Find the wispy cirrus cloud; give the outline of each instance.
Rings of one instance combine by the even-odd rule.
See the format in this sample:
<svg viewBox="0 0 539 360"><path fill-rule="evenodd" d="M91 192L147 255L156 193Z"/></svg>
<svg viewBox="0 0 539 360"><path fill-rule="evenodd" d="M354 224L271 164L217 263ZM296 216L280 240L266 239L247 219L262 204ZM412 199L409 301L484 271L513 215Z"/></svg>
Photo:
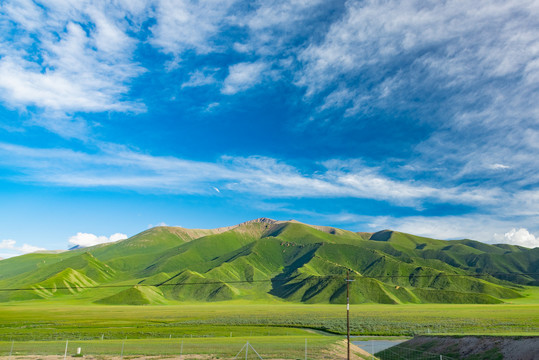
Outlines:
<svg viewBox="0 0 539 360"><path fill-rule="evenodd" d="M151 39L152 44L165 52L180 58L182 54L186 51L192 50L200 54L206 54L217 50L220 46L212 39L221 32L223 26L226 26L229 22L227 18L229 14L230 8L238 1L234 0L219 1L213 0L201 2L187 0L183 1L165 0L157 0L155 3L155 16L156 24L150 28L153 35Z"/></svg>
<svg viewBox="0 0 539 360"><path fill-rule="evenodd" d="M214 84L218 81L215 76L216 69L200 69L193 72L189 74L189 79L181 85L182 88L189 87L196 87Z"/></svg>
<svg viewBox="0 0 539 360"><path fill-rule="evenodd" d="M239 52L253 53L266 58L268 61L272 59L277 61L290 56L295 57L298 51L298 44L304 45L317 36L324 33L333 20L342 12L344 1L334 1L328 2L317 0L310 1L296 0L288 0L266 1L261 0L254 3L251 10L233 18L234 22L246 31L247 36L238 48Z"/></svg>
<svg viewBox="0 0 539 360"><path fill-rule="evenodd" d="M359 80L366 80L372 95L383 98L405 87L410 87L411 93L402 95L410 96L417 95L416 91L426 87L438 91L458 86L466 87L479 79L488 80L472 87L472 91L489 89L490 81L510 75L524 76L523 82L515 85L529 84L535 75L535 68L537 36L537 8L532 0L516 4L499 1L479 1L473 7L458 1L438 2L426 2L411 0L394 3L373 0L362 2L351 1L347 3L347 11L342 19L332 24L323 41L318 44L312 44L298 55L306 65L304 71L299 73L298 83L307 87L307 94L312 95L329 90L343 75L352 76ZM351 90L366 92L367 88L354 81L349 84ZM443 80L437 87L432 87L432 81Z"/></svg>
<svg viewBox="0 0 539 360"><path fill-rule="evenodd" d="M307 100L320 104L316 109L323 120L333 113L331 124L341 123L343 127L356 126L386 113L412 124L427 124L432 128L430 136L415 145L416 155L412 162L418 168L432 172L433 164L441 164L439 175L461 181L475 178L490 179L496 164L503 164L512 170L504 174L506 179L537 183L537 173L529 170L536 167L538 153L535 139L538 135L537 119L539 115L539 104L534 100L539 92L537 84L539 56L539 10L534 1L511 3L500 1L479 1L471 5L461 1L431 2L409 0L396 3L372 0L347 2L345 16L333 23L320 43L312 43L297 55L304 68L296 73L296 84L306 89Z"/></svg>
<svg viewBox="0 0 539 360"><path fill-rule="evenodd" d="M125 147L111 144L101 144L98 153L78 152L67 149L54 149L32 148L10 144L0 143L0 153L9 154L0 163L18 171L15 180L55 186L128 188L152 192L166 192L182 194L215 194L215 187L235 193L247 193L269 198L306 197L342 197L374 199L409 206L419 206L424 201L428 201L470 204L488 204L499 201L503 195L499 189L458 186L445 188L426 183L392 179L380 173L378 169L365 166L360 163L335 160L321 164L325 170L310 174L272 158L262 157L223 157L215 162L190 161L173 157L158 157L133 151Z"/></svg>

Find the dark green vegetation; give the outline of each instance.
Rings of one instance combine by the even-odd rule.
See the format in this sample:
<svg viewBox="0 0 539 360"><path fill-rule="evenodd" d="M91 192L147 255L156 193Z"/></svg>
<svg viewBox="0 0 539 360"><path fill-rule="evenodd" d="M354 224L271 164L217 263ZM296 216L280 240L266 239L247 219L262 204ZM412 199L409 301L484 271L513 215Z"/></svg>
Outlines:
<svg viewBox="0 0 539 360"><path fill-rule="evenodd" d="M56 301L70 300L82 303L143 305L148 304L167 304L189 301L221 301L237 299L313 303L344 303L346 291L344 278L348 269L354 280L350 297L352 303L404 304L409 303L451 303L496 304L521 297L524 286L537 283L539 275L519 275L539 272L539 250L507 245L490 245L470 240L443 241L390 231L383 231L372 234L358 233L327 227L311 226L295 222L279 222L267 219L259 219L236 226L211 230L194 230L172 227L153 228L123 241L54 254L35 253L0 261L0 288L13 290L0 292L0 302L46 299Z"/></svg>

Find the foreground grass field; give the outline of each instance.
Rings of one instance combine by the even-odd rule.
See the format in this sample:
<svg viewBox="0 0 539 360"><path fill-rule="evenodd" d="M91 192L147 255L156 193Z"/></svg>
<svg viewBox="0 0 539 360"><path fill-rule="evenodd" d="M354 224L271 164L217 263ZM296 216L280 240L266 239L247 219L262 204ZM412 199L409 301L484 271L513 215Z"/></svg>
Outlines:
<svg viewBox="0 0 539 360"><path fill-rule="evenodd" d="M66 303L37 303L28 302L0 305L0 341L49 340L135 339L152 338L277 336L307 336L317 329L327 333L346 334L346 311L343 305L307 305L303 304L235 302L186 304L161 306L125 306L77 305ZM536 293L519 303L492 305L456 305L452 304L388 305L372 304L351 306L351 327L353 335L380 335L453 334L539 335L539 303L532 298Z"/></svg>
<svg viewBox="0 0 539 360"><path fill-rule="evenodd" d="M83 355L101 356L105 355L117 357L148 356L157 356L165 358L177 357L178 355L205 356L209 358L224 358L229 359L238 354L248 340L255 350L265 358L286 359L304 358L306 345L310 359L336 359L331 355L342 355L344 348L342 340L329 337L311 334L310 336L291 336L287 337L273 336L238 338L182 338L142 340L103 340L71 341L67 343L67 355L76 355L77 348L81 348ZM28 341L15 343L9 342L0 342L0 357L13 356L18 357L32 355L44 356L49 355L63 356L66 348L66 341ZM250 347L251 359L255 354Z"/></svg>

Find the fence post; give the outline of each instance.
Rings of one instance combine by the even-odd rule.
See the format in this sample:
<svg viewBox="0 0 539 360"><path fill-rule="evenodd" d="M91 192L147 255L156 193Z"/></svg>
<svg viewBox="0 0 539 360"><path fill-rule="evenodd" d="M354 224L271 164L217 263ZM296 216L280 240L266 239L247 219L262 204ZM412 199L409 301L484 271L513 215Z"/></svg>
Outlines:
<svg viewBox="0 0 539 360"><path fill-rule="evenodd" d="M305 338L305 360L307 360L307 338Z"/></svg>
<svg viewBox="0 0 539 360"><path fill-rule="evenodd" d="M64 356L64 360L66 360L68 347L68 340L66 340L66 346Z"/></svg>
<svg viewBox="0 0 539 360"><path fill-rule="evenodd" d="M13 350L14 344L14 340L12 340L11 350L10 351L9 360L11 360L11 358Z"/></svg>
<svg viewBox="0 0 539 360"><path fill-rule="evenodd" d="M183 354L183 338L181 342L180 355L180 359L182 358Z"/></svg>

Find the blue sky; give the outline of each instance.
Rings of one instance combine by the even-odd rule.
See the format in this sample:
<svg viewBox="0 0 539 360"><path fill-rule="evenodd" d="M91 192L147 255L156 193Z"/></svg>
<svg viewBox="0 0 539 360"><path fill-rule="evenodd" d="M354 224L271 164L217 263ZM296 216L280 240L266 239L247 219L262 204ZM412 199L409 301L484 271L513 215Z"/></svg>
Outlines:
<svg viewBox="0 0 539 360"><path fill-rule="evenodd" d="M539 247L539 8L536 1L302 1L226 1L119 0L115 1L5 0L0 6L0 258L39 249L64 249L73 244L90 244L121 239L160 224L198 228L226 226L263 216L371 232L387 228L443 239L469 238L492 243L504 242Z"/></svg>

